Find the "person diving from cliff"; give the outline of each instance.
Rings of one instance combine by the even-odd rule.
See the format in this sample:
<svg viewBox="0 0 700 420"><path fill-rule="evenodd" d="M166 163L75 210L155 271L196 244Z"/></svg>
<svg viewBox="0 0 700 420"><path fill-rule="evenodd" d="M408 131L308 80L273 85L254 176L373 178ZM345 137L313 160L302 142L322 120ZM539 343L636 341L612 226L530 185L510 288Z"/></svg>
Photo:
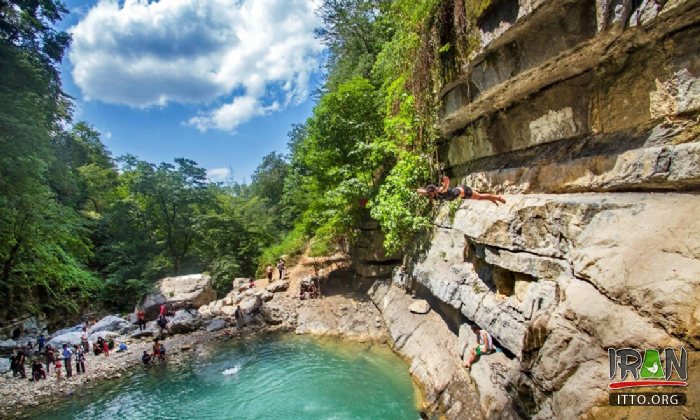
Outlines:
<svg viewBox="0 0 700 420"><path fill-rule="evenodd" d="M443 176L440 183L440 186L430 185L424 188L418 188L416 191L421 195L426 196L431 199L435 199L445 201L452 201L458 198L480 200L487 200L492 202L497 205L506 203L505 199L500 196L488 193L481 193L472 189L465 185L458 185L452 188L450 186L450 180L448 176Z"/></svg>

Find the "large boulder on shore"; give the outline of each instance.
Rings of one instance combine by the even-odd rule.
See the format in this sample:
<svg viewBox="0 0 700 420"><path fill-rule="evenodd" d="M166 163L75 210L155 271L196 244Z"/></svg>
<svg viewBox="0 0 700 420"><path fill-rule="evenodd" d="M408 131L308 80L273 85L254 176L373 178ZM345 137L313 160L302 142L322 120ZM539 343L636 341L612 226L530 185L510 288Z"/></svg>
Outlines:
<svg viewBox="0 0 700 420"><path fill-rule="evenodd" d="M172 319L169 324L170 331L174 334L182 334L191 332L197 330L202 324L202 319L198 311L194 311L178 310Z"/></svg>
<svg viewBox="0 0 700 420"><path fill-rule="evenodd" d="M155 292L147 295L141 300L137 306L143 308L147 319L155 319L158 315L161 304L166 304L170 310L185 309L189 307L196 309L203 305L207 304L216 299L216 293L212 286L211 277L205 274L193 274L189 275L164 278L157 283Z"/></svg>
<svg viewBox="0 0 700 420"><path fill-rule="evenodd" d="M49 340L47 344L55 348L62 348L62 344L68 344L72 346L81 344L82 340L82 331L75 331L56 336Z"/></svg>
<svg viewBox="0 0 700 420"><path fill-rule="evenodd" d="M5 374L10 371L11 365L9 358L3 358L0 358L0 374Z"/></svg>
<svg viewBox="0 0 700 420"><path fill-rule="evenodd" d="M57 337L68 333L75 332L81 332L82 330L82 326L83 325L79 324L74 326L61 329L54 332L49 336L50 338L55 337Z"/></svg>
<svg viewBox="0 0 700 420"><path fill-rule="evenodd" d="M262 298L258 295L257 295L244 299L240 304L241 310L244 314L249 315L254 313L258 311L263 304Z"/></svg>
<svg viewBox="0 0 700 420"><path fill-rule="evenodd" d="M9 339L5 340L0 340L0 351L4 352L9 351L19 346L19 345L16 341Z"/></svg>
<svg viewBox="0 0 700 420"><path fill-rule="evenodd" d="M91 335L95 333L106 331L118 331L126 327L130 323L126 320L117 316L109 315L99 321L89 328L88 333Z"/></svg>

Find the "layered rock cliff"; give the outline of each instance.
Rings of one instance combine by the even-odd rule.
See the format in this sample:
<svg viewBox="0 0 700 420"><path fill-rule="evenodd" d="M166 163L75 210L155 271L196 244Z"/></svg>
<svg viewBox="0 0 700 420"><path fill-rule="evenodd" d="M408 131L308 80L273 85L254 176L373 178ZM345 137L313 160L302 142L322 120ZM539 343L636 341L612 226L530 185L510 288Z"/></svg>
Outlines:
<svg viewBox="0 0 700 420"><path fill-rule="evenodd" d="M607 407L608 348L677 348L683 345L690 353L691 376L700 374L696 352L700 344L700 195L700 1L694 0L495 0L478 20L480 46L456 78L442 89L440 157L453 184L466 184L477 190L504 194L508 204L501 206L468 200L456 206L442 205L429 241L405 259L405 275L396 274L392 286L385 283L375 287L375 302L382 312L397 348L415 361L422 356L414 350L429 334L420 339L420 319L408 326L408 310L398 313L386 299L405 309L396 291L400 286L432 302L453 337L435 336L456 359L465 340L475 340L468 326L475 324L489 332L503 351L483 358L469 373L472 389L461 401L478 398L482 416L490 418L573 418L581 416L693 416L698 414L697 398L689 397L688 407L657 411ZM435 391L431 401L450 417L465 416L462 409L449 411L454 401L449 383L465 383L463 375L453 368L450 375L423 375ZM700 394L691 379L688 395ZM416 342L403 351L407 338ZM437 376L446 383L435 386Z"/></svg>

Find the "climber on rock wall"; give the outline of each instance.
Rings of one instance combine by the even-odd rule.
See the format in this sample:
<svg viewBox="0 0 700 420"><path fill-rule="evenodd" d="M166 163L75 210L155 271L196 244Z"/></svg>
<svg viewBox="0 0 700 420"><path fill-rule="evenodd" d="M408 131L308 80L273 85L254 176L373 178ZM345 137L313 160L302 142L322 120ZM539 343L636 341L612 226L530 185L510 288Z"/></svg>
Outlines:
<svg viewBox="0 0 700 420"><path fill-rule="evenodd" d="M488 193L481 193L476 191L465 185L459 185L453 188L450 188L450 180L448 176L443 176L440 183L440 186L430 185L424 188L418 188L417 191L420 195L424 195L431 199L436 199L446 201L451 201L458 198L480 200L487 200L492 202L497 205L506 202L504 198L500 196Z"/></svg>

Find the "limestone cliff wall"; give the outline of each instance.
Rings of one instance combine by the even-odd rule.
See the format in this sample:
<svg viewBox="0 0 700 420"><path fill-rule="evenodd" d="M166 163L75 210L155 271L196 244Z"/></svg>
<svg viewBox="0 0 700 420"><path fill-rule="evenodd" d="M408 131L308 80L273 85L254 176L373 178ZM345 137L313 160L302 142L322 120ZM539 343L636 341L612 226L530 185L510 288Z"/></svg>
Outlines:
<svg viewBox="0 0 700 420"><path fill-rule="evenodd" d="M645 411L607 408L608 347L657 348L686 346L691 355L691 375L700 375L696 350L700 349L700 170L700 0L495 0L479 20L480 46L458 77L443 88L440 127L443 137L438 151L454 184L464 183L478 190L504 194L508 202L502 206L466 200L456 210L445 205L434 222L434 231L428 249L407 259L407 277L395 280L409 289L435 297L458 313L462 323L456 336L462 341L474 339L466 325L476 324L490 332L505 352L477 364L470 374L479 393L482 413L487 417L574 418L585 415L660 418L670 416L697 416L698 386L690 386L689 406L675 411Z"/></svg>

